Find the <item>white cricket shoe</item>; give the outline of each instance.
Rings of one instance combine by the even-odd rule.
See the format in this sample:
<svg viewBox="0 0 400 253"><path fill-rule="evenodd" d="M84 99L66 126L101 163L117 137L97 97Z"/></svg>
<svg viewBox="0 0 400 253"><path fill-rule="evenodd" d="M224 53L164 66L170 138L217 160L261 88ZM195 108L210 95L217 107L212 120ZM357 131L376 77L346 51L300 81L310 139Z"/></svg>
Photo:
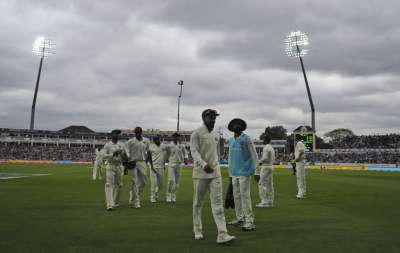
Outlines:
<svg viewBox="0 0 400 253"><path fill-rule="evenodd" d="M194 235L194 239L197 240L203 240L204 238L203 234L201 233L203 232L195 232Z"/></svg>
<svg viewBox="0 0 400 253"><path fill-rule="evenodd" d="M243 231L251 231L255 230L256 226L252 223L247 223L243 225L242 228Z"/></svg>
<svg viewBox="0 0 400 253"><path fill-rule="evenodd" d="M242 220L237 219L233 220L227 223L228 225L237 226L241 225L243 222L243 220Z"/></svg>
<svg viewBox="0 0 400 253"><path fill-rule="evenodd" d="M170 194L167 194L166 199L167 204L168 203L172 202L172 198Z"/></svg>
<svg viewBox="0 0 400 253"><path fill-rule="evenodd" d="M258 204L257 203L256 207L261 208L266 208L273 207L273 204L267 203L262 203L262 202Z"/></svg>
<svg viewBox="0 0 400 253"><path fill-rule="evenodd" d="M303 195L297 194L296 197L298 199L305 199L306 198L305 195Z"/></svg>
<svg viewBox="0 0 400 253"><path fill-rule="evenodd" d="M218 233L217 242L219 244L224 244L235 240L237 238L234 236L232 236L227 233L228 232L224 232L219 234Z"/></svg>
<svg viewBox="0 0 400 253"><path fill-rule="evenodd" d="M141 208L141 204L138 202L137 202L133 204L133 208L137 209Z"/></svg>

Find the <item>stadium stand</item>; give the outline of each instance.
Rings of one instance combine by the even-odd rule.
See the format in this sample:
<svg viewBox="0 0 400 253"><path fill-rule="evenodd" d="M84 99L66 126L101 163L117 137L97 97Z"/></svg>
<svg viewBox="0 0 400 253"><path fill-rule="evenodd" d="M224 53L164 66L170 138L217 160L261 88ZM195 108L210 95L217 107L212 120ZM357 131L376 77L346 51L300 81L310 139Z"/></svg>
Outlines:
<svg viewBox="0 0 400 253"><path fill-rule="evenodd" d="M70 126L58 131L36 130L32 131L23 129L0 128L0 160L33 160L66 161L81 161L90 162L94 160L95 156L95 148L103 147L109 139L108 133L104 132L96 132L84 126ZM387 135L372 135L348 136L332 142L334 149L318 149L313 152L307 154L307 160L311 163L340 163L399 164L400 146L400 135L396 134L389 134ZM293 159L293 155L288 150L288 143L284 140L279 140L272 143L276 151L276 159L277 163L284 163L289 162ZM142 131L145 137L151 138L159 134L164 142L172 141L172 135L175 131L164 131L151 129ZM122 131L121 141L125 141L134 136L133 130L128 129ZM191 133L190 131L180 131L183 141L188 148ZM261 141L254 141L256 147L257 153L261 156L263 145ZM222 155L222 160L227 160L227 143Z"/></svg>
<svg viewBox="0 0 400 253"><path fill-rule="evenodd" d="M331 144L336 148L345 149L400 149L400 134L388 134L386 135L375 135L347 136L343 138L339 138L338 140L334 140Z"/></svg>
<svg viewBox="0 0 400 253"><path fill-rule="evenodd" d="M341 149L334 149L332 150L318 150L315 152L307 154L307 160L312 163L350 163L373 164L398 164L399 160L400 150L396 149L349 149L345 150Z"/></svg>
<svg viewBox="0 0 400 253"><path fill-rule="evenodd" d="M95 149L103 147L109 139L108 133L102 132L96 132L84 126L70 126L58 131L38 130L33 130L0 128L0 160L38 160L61 161L93 161L95 157ZM156 135L160 135L163 141L172 141L172 135L175 131L144 130L142 134L146 137L151 138ZM122 130L121 141L125 141L135 136L133 130ZM185 142L189 142L191 132L187 131L181 131L180 134Z"/></svg>

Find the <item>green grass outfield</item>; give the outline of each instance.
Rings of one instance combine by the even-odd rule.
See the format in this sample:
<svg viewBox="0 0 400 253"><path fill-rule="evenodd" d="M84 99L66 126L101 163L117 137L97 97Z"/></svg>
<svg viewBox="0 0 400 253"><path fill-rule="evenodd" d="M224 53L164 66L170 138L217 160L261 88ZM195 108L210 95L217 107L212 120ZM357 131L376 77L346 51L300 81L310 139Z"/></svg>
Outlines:
<svg viewBox="0 0 400 253"><path fill-rule="evenodd" d="M149 203L149 186L144 194L141 209L128 208L128 179L125 175L122 197L122 206L114 212L106 212L104 201L104 181L91 181L91 170L90 166L68 165L4 165L0 166L0 173L48 173L52 175L6 180L0 180L0 252L142 252L230 252L244 252L248 253L261 252L292 252L296 253L305 252L400 252L400 173L396 172L307 171L308 198L304 200L295 199L296 188L295 177L291 175L291 171L284 169L275 170L274 179L276 194L276 206L270 209L254 209L257 228L254 232L243 232L238 228L230 228L229 232L239 239L230 245L216 245L216 227L212 218L209 199L207 196L203 211L203 218L205 241L194 241L192 237L192 182L190 169L183 169L183 179L176 204L168 204L164 202L153 204ZM258 201L256 183L252 184L253 205ZM234 218L234 211L229 209L226 213L227 220ZM227 177L224 171L224 191L227 186ZM165 188L161 196L164 201Z"/></svg>

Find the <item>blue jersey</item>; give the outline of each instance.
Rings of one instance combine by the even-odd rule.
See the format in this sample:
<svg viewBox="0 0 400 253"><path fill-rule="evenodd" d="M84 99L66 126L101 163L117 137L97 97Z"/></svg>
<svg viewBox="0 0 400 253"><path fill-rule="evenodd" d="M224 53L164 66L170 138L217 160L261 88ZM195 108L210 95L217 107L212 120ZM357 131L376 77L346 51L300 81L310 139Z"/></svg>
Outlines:
<svg viewBox="0 0 400 253"><path fill-rule="evenodd" d="M231 137L229 140L229 164L232 176L249 176L254 174L255 170L255 162L252 157L251 153L249 149L249 144L250 140L248 135L243 133L237 138Z"/></svg>

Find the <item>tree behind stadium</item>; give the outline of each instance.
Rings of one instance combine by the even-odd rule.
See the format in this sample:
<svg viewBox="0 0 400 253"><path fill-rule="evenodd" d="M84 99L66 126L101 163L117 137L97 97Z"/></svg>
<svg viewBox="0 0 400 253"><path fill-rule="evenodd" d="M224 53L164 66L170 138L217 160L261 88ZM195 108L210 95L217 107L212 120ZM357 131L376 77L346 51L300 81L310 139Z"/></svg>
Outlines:
<svg viewBox="0 0 400 253"><path fill-rule="evenodd" d="M260 136L260 140L264 140L263 139L265 135L269 136L272 140L286 140L287 138L287 130L282 126L271 126L273 127L268 126L267 128L266 126L264 133L263 132Z"/></svg>

